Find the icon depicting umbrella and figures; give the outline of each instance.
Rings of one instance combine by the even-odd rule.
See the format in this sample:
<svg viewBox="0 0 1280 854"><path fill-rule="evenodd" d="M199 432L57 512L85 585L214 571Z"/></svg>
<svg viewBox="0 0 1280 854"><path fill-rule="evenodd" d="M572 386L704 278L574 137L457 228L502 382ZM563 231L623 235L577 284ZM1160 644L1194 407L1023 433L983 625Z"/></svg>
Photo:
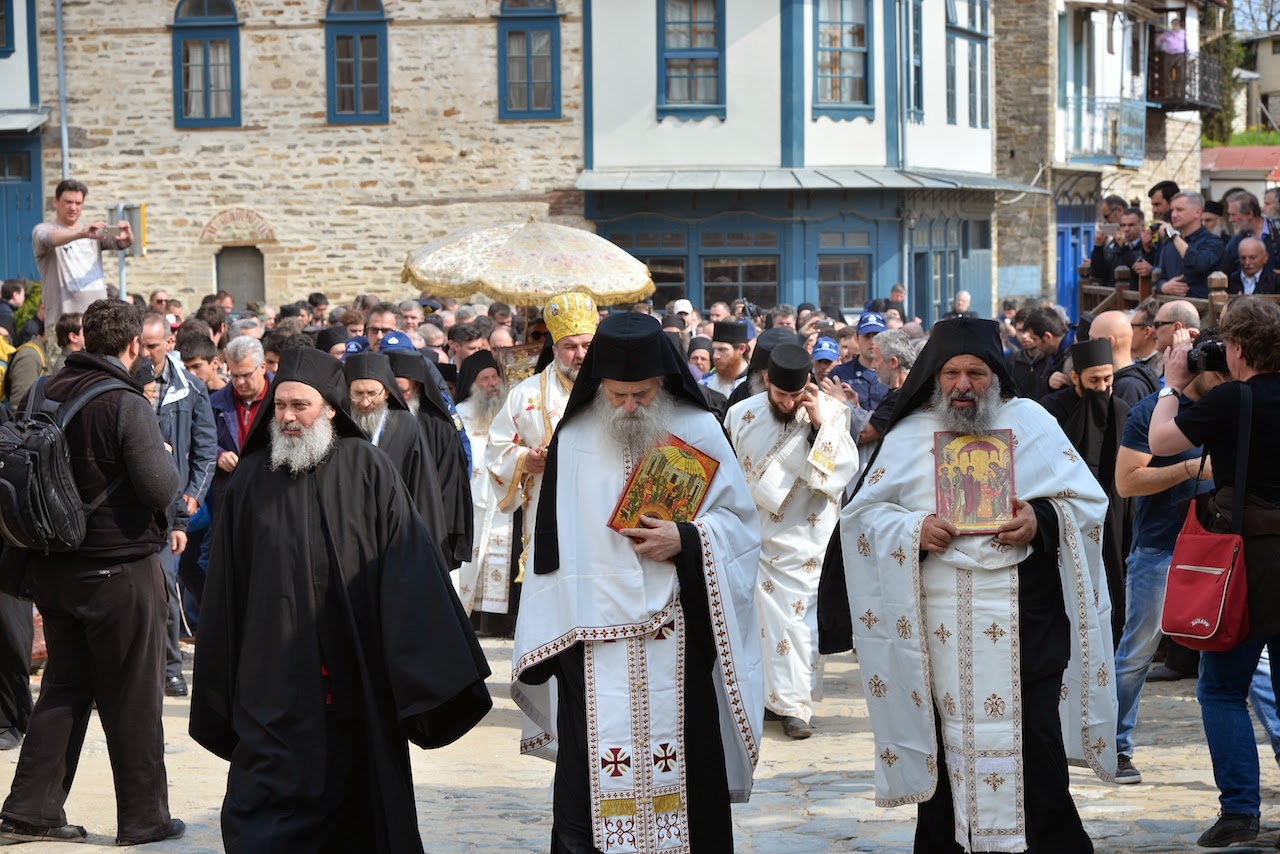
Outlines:
<svg viewBox="0 0 1280 854"><path fill-rule="evenodd" d="M1014 491L1012 430L998 430L979 436L949 432L934 433L934 458L937 466L936 497L937 516L951 522L961 534L993 533L1002 525L1013 519L1013 499Z"/></svg>

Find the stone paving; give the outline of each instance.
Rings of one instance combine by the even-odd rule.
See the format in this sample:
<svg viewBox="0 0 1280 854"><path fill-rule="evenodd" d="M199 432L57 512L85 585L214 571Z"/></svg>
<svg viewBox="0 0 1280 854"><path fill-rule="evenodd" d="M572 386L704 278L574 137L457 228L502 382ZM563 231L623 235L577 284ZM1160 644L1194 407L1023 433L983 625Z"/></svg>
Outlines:
<svg viewBox="0 0 1280 854"><path fill-rule="evenodd" d="M869 721L858 684L856 662L848 655L827 658L824 678L825 700L817 704L817 736L799 743L784 737L778 723L767 724L752 801L734 807L736 851L752 854L818 854L822 852L910 852L914 821L914 809L879 810L874 804ZM459 742L435 752L411 749L421 830L426 851L435 854L547 851L550 833L551 763L518 755L519 715L507 691L511 644L488 638L483 643L495 676L489 680L496 707L479 727ZM1080 770L1072 771L1075 799L1099 853L1134 854L1199 850L1194 841L1216 818L1217 802L1192 681L1148 685L1138 729L1135 761L1145 777L1141 785L1121 786L1104 783ZM193 743L185 732L189 701L168 699L165 722L172 811L189 825L185 839L147 846L157 852L221 852L218 809L224 791L226 765ZM95 718L90 728L75 786L67 807L68 819L90 829L90 846L114 843L115 809L105 741ZM1259 732L1263 777L1263 834L1257 844L1227 849L1234 852L1273 851L1280 831L1280 772ZM16 751L0 755L0 784L6 792L18 757ZM41 852L84 851L83 845L41 844Z"/></svg>

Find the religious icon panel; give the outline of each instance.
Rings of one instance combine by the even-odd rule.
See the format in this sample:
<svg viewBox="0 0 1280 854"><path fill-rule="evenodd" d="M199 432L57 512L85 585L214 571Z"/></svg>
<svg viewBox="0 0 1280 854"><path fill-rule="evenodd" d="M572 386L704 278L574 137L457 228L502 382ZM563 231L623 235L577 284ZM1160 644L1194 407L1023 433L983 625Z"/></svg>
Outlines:
<svg viewBox="0 0 1280 854"><path fill-rule="evenodd" d="M1012 431L1005 429L978 436L951 432L935 432L934 437L934 458L936 465L936 512L939 517L952 523L960 534L993 534L1003 525L1013 520L1014 490L1012 458L1013 454Z"/></svg>

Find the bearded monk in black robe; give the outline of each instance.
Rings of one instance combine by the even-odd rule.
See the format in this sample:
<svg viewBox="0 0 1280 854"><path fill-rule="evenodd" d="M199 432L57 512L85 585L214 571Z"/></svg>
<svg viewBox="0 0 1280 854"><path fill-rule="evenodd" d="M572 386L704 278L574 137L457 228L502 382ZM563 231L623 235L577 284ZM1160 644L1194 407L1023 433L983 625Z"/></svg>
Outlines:
<svg viewBox="0 0 1280 854"><path fill-rule="evenodd" d="M189 732L198 743L231 763L222 814L223 841L228 852L421 852L407 741L429 749L451 743L472 728L492 706L483 681L490 671L427 531L389 457L369 444L346 410L346 385L339 362L317 350L293 349L282 354L280 368L243 448L241 462L223 493L220 516L214 531L195 670Z"/></svg>

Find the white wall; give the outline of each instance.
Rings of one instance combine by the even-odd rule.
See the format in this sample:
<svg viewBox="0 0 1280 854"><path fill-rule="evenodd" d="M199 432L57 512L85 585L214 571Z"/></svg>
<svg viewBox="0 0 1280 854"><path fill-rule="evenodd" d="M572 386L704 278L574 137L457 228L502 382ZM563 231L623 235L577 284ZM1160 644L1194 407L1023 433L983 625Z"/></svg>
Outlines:
<svg viewBox="0 0 1280 854"><path fill-rule="evenodd" d="M805 4L804 26L805 38L804 77L805 165L812 167L843 165L884 165L886 156L885 106L886 102L884 38L886 23L883 19L883 5L875 1L872 16L871 41L872 51L874 116L870 118L856 118L850 121L837 121L825 116L813 120L814 82L813 4ZM908 67L900 61L901 74Z"/></svg>
<svg viewBox="0 0 1280 854"><path fill-rule="evenodd" d="M657 4L645 2L612 3L593 17L593 65L594 169L612 168L777 167L780 161L781 35L778 3L765 0L731 0L726 11L726 119L710 118L692 122L673 117L657 122Z"/></svg>
<svg viewBox="0 0 1280 854"><path fill-rule="evenodd" d="M925 0L923 69L925 104L924 123L906 123L906 163L913 167L991 174L993 170L993 133L996 111L994 100L994 38L988 44L988 128L972 128L969 124L969 67L968 42L962 39L956 41L956 125L947 124L946 47L946 14L943 0ZM1006 9L996 6L991 14L1015 14Z"/></svg>
<svg viewBox="0 0 1280 854"><path fill-rule="evenodd" d="M14 37L15 51L9 56L0 60L0 109L25 109L33 106L30 102L30 57L28 49L28 34L27 5L25 0L14 0L11 7L14 17Z"/></svg>

